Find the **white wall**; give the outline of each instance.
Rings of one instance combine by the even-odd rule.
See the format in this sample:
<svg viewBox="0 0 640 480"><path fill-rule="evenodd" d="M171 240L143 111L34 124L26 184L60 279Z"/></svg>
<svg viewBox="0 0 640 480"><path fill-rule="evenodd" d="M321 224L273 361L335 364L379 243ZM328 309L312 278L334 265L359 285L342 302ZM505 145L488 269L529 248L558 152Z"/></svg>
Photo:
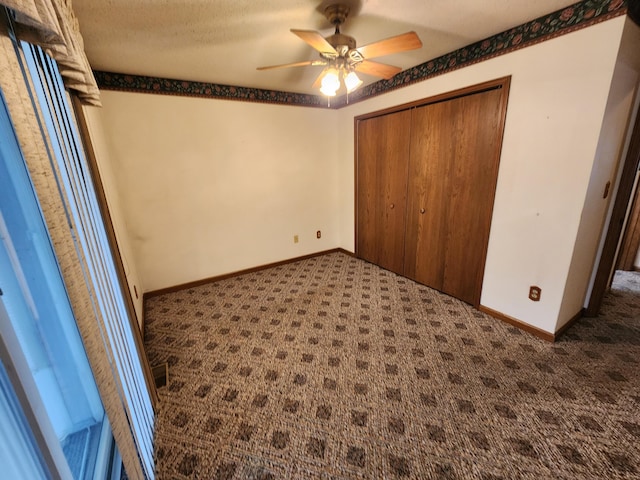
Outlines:
<svg viewBox="0 0 640 480"><path fill-rule="evenodd" d="M134 251L130 234L131 230L126 218L122 198L121 188L114 170L114 158L111 153L110 141L112 137L108 135L102 123L101 109L94 107L83 107L83 110L94 150L114 229L124 267L130 293L134 303L138 323L142 327L143 319L143 291L144 286L140 279L137 268L137 258Z"/></svg>
<svg viewBox="0 0 640 480"><path fill-rule="evenodd" d="M624 150L630 138L631 120L640 70L640 29L628 17L625 22L595 156L592 172L582 213L580 226L576 238L576 243L556 329L560 328L587 303L585 298L597 266L594 258L600 259L599 252L604 241L604 225L608 225L607 219L611 214L611 207L617 191L616 185L619 180L625 155ZM603 195L607 181L611 184L608 197L604 200Z"/></svg>
<svg viewBox="0 0 640 480"><path fill-rule="evenodd" d="M311 108L104 91L99 115L109 141L110 160L143 289L147 292L334 248L339 245L336 112ZM316 230L322 230L322 239L316 239ZM294 244L293 235L299 235L299 243Z"/></svg>
<svg viewBox="0 0 640 480"><path fill-rule="evenodd" d="M548 332L555 332L595 156L596 149L625 18L618 17L608 21L383 95L340 110L341 200L341 247L354 250L354 221L353 118L358 115L464 87L507 75L512 75L511 88L481 302L484 306ZM531 284L542 288L541 300L534 303L527 298ZM602 218L593 220L601 224Z"/></svg>

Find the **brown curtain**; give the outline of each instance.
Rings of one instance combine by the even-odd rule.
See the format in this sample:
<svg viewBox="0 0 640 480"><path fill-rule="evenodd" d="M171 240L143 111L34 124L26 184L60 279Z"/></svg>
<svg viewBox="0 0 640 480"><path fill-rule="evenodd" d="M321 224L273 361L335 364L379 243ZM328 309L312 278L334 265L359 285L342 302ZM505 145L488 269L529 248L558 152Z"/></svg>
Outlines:
<svg viewBox="0 0 640 480"><path fill-rule="evenodd" d="M84 52L84 45L77 19L72 10L71 0L0 0L0 5L4 5L14 12L15 31L17 38L42 47L48 55L55 59L67 89L73 90L82 102L87 105L100 106L100 97L98 88L90 66Z"/></svg>

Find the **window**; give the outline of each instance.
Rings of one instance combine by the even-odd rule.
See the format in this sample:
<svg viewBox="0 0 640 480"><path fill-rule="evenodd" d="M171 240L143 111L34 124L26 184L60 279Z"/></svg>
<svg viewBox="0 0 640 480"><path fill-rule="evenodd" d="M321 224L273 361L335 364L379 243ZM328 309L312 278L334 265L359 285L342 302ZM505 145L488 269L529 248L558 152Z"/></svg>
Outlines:
<svg viewBox="0 0 640 480"><path fill-rule="evenodd" d="M55 196L64 209L59 218L67 221L70 229L65 234L75 259L76 279L80 279L83 304L82 314L78 317L76 287L69 302L52 246L39 204L40 199L31 184L24 159L17 163L14 156L7 156L7 168L23 169L28 187L0 186L7 195L2 199L3 243L1 284L11 285L11 303L8 294L1 297L12 321L18 314L31 316L30 322L12 322L17 337L22 337L20 350L30 371L44 378L34 380L40 398L55 398L59 401L46 407L50 428L69 459L55 462L73 467L69 445L74 434L85 431L85 444L93 444L92 427L99 421L105 428L96 428L98 440L111 434L93 381L95 377L111 422L120 426L114 430L125 459L135 470L130 477L153 478L153 439L154 415L151 396L132 324L118 279L93 185L75 123L75 119L56 64L41 48L12 39L17 58L32 104L37 120L31 122L39 128L47 152L42 149L42 162L51 174L47 195ZM72 343L70 337L86 339L84 345L98 370L81 365L82 341ZM14 202L20 189L31 196L31 211ZM50 319L54 314L62 318L61 332L55 333ZM92 466L72 475L77 478L93 478ZM31 235L32 224L40 221L42 230L37 239ZM50 358L56 349L62 352L60 363ZM2 172L2 181L13 182L13 178ZM78 398L84 402L82 408L75 408ZM109 464L97 458L94 465Z"/></svg>

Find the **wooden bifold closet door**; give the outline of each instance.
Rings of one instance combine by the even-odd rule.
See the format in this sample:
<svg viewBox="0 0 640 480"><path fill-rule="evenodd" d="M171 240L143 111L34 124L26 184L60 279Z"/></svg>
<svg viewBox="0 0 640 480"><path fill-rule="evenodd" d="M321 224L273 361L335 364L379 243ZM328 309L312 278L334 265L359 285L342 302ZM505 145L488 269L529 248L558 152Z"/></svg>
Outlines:
<svg viewBox="0 0 640 480"><path fill-rule="evenodd" d="M450 98L441 98L399 111L357 120L357 193L356 254L360 257L474 305L479 305L497 178L509 82L508 78L493 86L454 92Z"/></svg>
<svg viewBox="0 0 640 480"><path fill-rule="evenodd" d="M357 130L359 150L357 184L358 203L357 230L360 233L357 238L357 250L359 257L402 275L404 262L404 248L407 177L409 157L411 112L406 110L373 118L358 123Z"/></svg>

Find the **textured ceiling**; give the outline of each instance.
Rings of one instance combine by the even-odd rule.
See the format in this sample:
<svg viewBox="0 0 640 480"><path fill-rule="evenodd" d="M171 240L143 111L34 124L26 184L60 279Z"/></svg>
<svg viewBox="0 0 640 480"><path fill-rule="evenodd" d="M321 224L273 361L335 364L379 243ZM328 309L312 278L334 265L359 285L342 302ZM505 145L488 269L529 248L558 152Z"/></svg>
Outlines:
<svg viewBox="0 0 640 480"><path fill-rule="evenodd" d="M339 1L296 0L73 0L73 8L78 18L88 58L93 69L114 72L303 93L318 94L311 87L322 67L304 67L256 72L256 67L318 59L318 53L288 30L292 28L318 30L324 37L334 32L322 12L325 5ZM355 37L359 46L412 30L417 32L423 43L422 49L377 58L375 60L407 69L474 42L573 4L574 0L343 0L352 10L341 32ZM376 82L376 77L360 75L366 84Z"/></svg>

